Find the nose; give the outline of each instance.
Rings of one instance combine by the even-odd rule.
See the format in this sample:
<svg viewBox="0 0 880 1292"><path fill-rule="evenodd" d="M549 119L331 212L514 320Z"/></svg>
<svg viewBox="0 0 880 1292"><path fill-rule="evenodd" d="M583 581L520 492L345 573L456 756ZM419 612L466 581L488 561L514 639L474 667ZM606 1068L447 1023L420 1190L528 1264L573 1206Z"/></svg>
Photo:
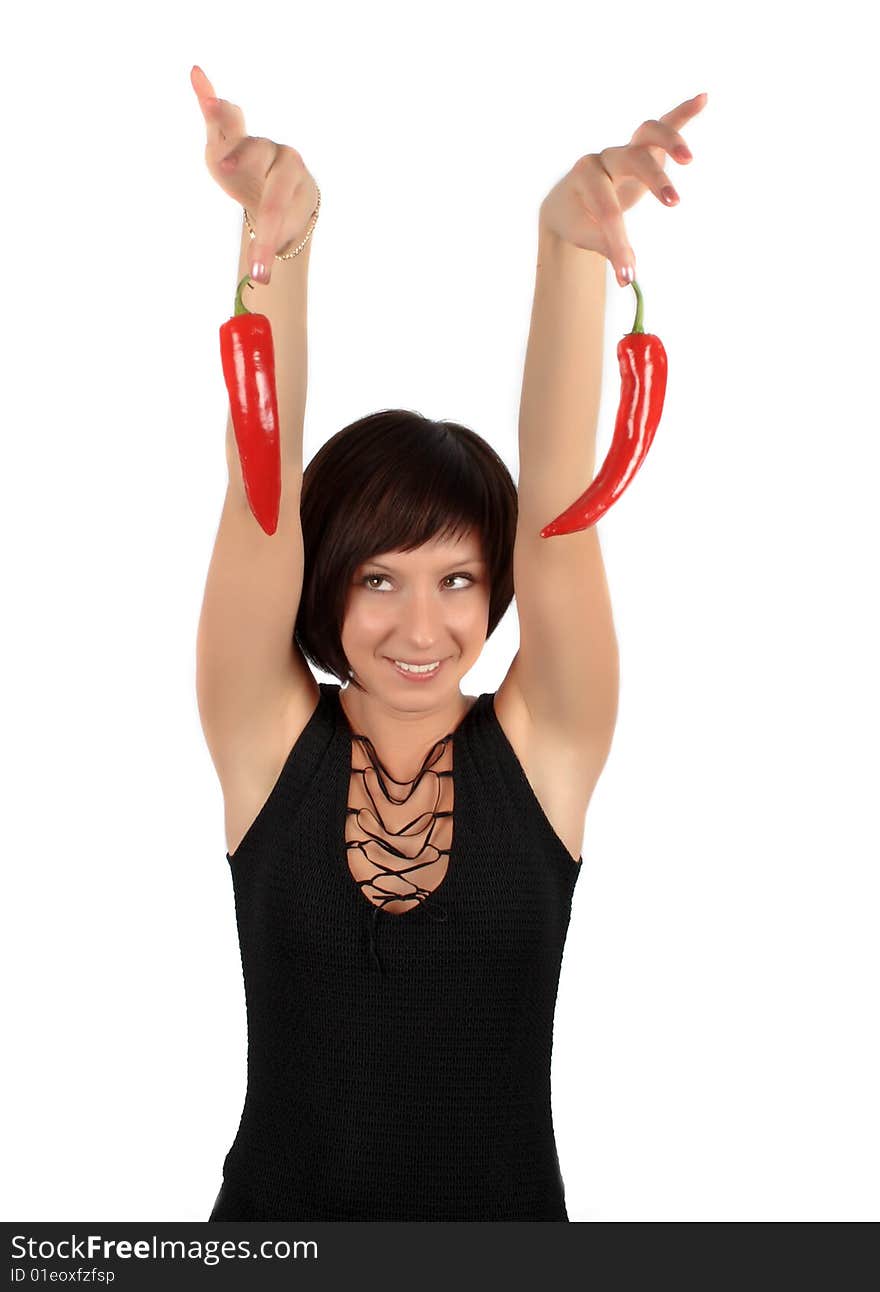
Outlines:
<svg viewBox="0 0 880 1292"><path fill-rule="evenodd" d="M404 615L403 632L406 638L410 640L419 652L427 652L440 639L442 623L442 610L431 593L417 593L413 595Z"/></svg>

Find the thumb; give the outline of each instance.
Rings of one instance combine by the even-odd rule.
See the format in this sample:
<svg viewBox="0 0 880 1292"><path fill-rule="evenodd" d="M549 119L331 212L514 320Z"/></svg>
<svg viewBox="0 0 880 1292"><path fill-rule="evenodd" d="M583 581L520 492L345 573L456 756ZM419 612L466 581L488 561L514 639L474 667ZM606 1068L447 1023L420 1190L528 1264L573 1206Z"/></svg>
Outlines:
<svg viewBox="0 0 880 1292"><path fill-rule="evenodd" d="M248 217L250 243L248 260L250 277L256 282L268 284L271 276L271 267L274 261L275 247L273 240L273 225L280 223L280 216L276 217L270 208L263 201L257 210L245 208Z"/></svg>
<svg viewBox="0 0 880 1292"><path fill-rule="evenodd" d="M579 175L579 186L580 194L592 217L600 226L607 249L606 256L612 265L619 285L624 287L633 281L635 270L635 255L628 238L621 205L616 190L614 181L602 161L602 155L591 154L584 160L589 164L583 167Z"/></svg>
<svg viewBox="0 0 880 1292"><path fill-rule="evenodd" d="M275 244L270 235L267 217L263 215L257 219L251 218L251 224L255 232L251 242L249 261L251 278L257 282L268 284L271 277L271 268L274 262Z"/></svg>
<svg viewBox="0 0 880 1292"><path fill-rule="evenodd" d="M252 252L250 268L249 272L252 280L264 284L268 284L270 280L270 275L268 267L269 261L268 254L265 249L261 250L258 249ZM256 240L254 240L254 246L256 246Z"/></svg>
<svg viewBox="0 0 880 1292"><path fill-rule="evenodd" d="M251 276L254 280L265 284L269 283L276 253L289 239L289 231L285 232L285 219L289 220L293 199L298 186L299 175L294 156L286 156L287 150L278 148L275 159L268 170L258 212L250 219L254 230L250 251Z"/></svg>

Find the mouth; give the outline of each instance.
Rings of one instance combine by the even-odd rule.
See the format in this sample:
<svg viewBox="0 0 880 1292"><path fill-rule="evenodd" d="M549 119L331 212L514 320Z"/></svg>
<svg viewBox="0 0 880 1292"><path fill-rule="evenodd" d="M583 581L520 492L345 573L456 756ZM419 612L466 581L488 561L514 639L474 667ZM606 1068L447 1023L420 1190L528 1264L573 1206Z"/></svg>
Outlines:
<svg viewBox="0 0 880 1292"><path fill-rule="evenodd" d="M395 660L388 657L386 658L397 676L415 682L427 682L431 679L437 676L442 669L446 661L441 659L433 669L421 671L412 669L402 669Z"/></svg>

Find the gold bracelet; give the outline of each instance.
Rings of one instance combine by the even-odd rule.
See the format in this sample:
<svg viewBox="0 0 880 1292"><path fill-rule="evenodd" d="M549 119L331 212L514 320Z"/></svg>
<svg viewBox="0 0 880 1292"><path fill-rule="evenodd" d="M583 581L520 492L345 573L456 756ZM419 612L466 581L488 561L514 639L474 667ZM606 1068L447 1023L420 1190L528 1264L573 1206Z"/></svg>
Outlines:
<svg viewBox="0 0 880 1292"><path fill-rule="evenodd" d="M297 256L305 246L308 241L315 226L320 208L321 202L320 190L316 184L318 198L316 207L312 215L309 227L304 238L294 250L282 253L275 253L275 259L286 260ZM244 215L250 234L251 241L255 238L256 234L251 224L246 207L243 207Z"/></svg>

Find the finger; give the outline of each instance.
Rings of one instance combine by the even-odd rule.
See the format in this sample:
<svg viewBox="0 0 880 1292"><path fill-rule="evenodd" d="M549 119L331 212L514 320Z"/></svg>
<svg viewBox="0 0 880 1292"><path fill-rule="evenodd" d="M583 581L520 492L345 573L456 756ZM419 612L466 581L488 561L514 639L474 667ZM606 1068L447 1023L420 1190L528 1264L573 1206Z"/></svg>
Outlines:
<svg viewBox="0 0 880 1292"><path fill-rule="evenodd" d="M222 159L219 154L228 152L247 134L243 114L239 107L226 100L216 97L213 85L199 66L195 64L191 70L191 82L199 100L207 128L208 145L213 163L218 165Z"/></svg>
<svg viewBox="0 0 880 1292"><path fill-rule="evenodd" d="M191 70L190 76L193 87L200 100L204 98L216 98L215 92L212 84L204 72L198 65L194 65Z"/></svg>
<svg viewBox="0 0 880 1292"><path fill-rule="evenodd" d="M675 206L681 201L678 193L662 166L654 158L650 150L646 147L628 149L628 167L623 173L634 175L653 193L664 206Z"/></svg>
<svg viewBox="0 0 880 1292"><path fill-rule="evenodd" d="M647 120L641 124L632 136L631 144L638 146L650 145L667 153L680 163L684 163L693 159L685 138L679 131L667 122L660 120Z"/></svg>
<svg viewBox="0 0 880 1292"><path fill-rule="evenodd" d="M212 101L207 101L204 108L207 130L207 151L215 165L219 165L247 138L243 113L239 107L223 99L217 99Z"/></svg>
<svg viewBox="0 0 880 1292"><path fill-rule="evenodd" d="M654 155L655 149L660 157L671 147L668 129L657 122L646 122L640 127L629 146L623 149L605 149L599 156L615 181L624 176L635 176L666 206L676 205L681 199L665 171ZM674 138L678 132L672 132Z"/></svg>
<svg viewBox="0 0 880 1292"><path fill-rule="evenodd" d="M704 106L708 96L706 92L701 93L689 99L684 101L675 108L670 111L675 112L679 112L685 109L693 108L698 111Z"/></svg>
<svg viewBox="0 0 880 1292"><path fill-rule="evenodd" d="M252 220L255 235L250 245L250 261L252 277L266 284L270 281L275 254L289 239L283 236L283 225L287 222L288 229L292 212L296 210L298 193L303 200L307 196L304 183L305 169L301 156L296 150L283 145L277 145L275 158L268 170L259 207ZM307 225L308 215L302 200L303 210L303 230ZM263 273L256 270L258 265L263 266Z"/></svg>
<svg viewBox="0 0 880 1292"><path fill-rule="evenodd" d="M615 191L614 184L599 155L590 153L575 166L575 190L579 191L587 210L599 224L604 232L609 249L608 257L613 265L619 284L623 287L633 280L627 276L627 270L635 277L635 254L629 242L620 205ZM604 152L619 152L619 149L609 149Z"/></svg>
<svg viewBox="0 0 880 1292"><path fill-rule="evenodd" d="M660 121L671 125L674 129L678 130L697 114L706 105L708 94L704 92L691 99L685 101L661 116Z"/></svg>
<svg viewBox="0 0 880 1292"><path fill-rule="evenodd" d="M678 130L666 122L657 121L648 123L653 129L649 132L652 136L650 141L661 148L678 162L682 164L692 161L693 156L685 138Z"/></svg>
<svg viewBox="0 0 880 1292"><path fill-rule="evenodd" d="M213 85L201 69L195 64L191 70L190 79L199 101L199 105L206 123L211 119L212 111L220 101L216 97Z"/></svg>

